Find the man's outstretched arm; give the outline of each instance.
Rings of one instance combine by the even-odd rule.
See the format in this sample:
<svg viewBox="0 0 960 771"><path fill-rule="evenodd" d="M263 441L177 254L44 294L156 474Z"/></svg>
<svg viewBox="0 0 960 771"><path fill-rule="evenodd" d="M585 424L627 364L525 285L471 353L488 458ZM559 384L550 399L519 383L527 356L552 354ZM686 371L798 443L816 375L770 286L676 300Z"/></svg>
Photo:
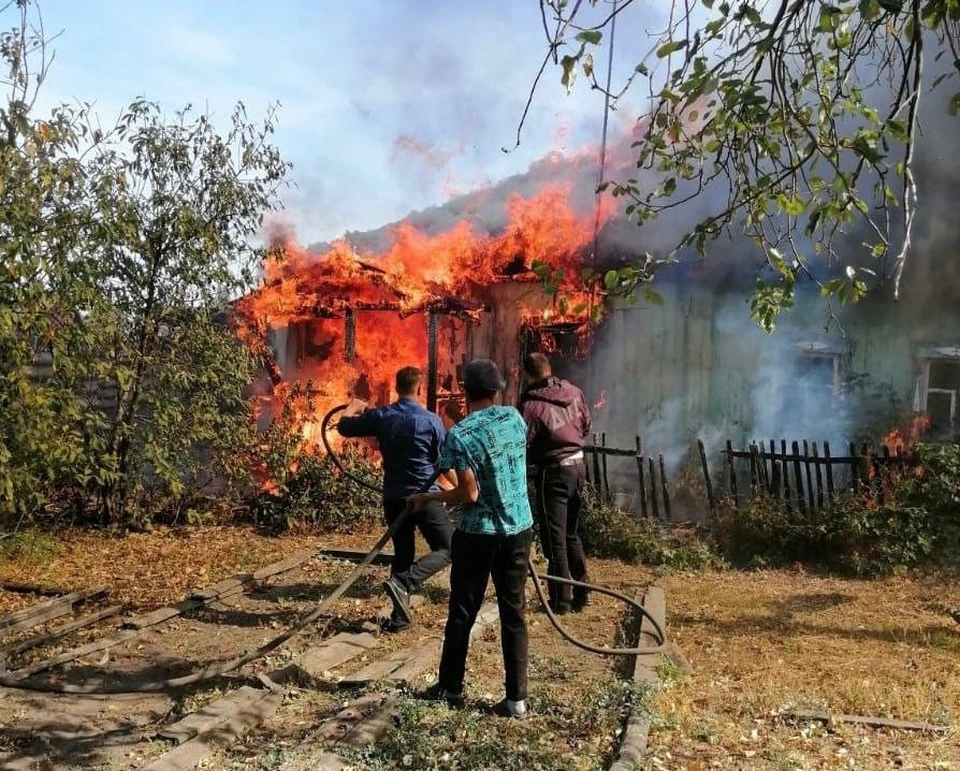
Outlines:
<svg viewBox="0 0 960 771"><path fill-rule="evenodd" d="M369 437L377 435L377 429L379 418L377 411L369 409L367 403L361 400L354 399L347 406L337 426L339 433L343 436L349 438Z"/></svg>

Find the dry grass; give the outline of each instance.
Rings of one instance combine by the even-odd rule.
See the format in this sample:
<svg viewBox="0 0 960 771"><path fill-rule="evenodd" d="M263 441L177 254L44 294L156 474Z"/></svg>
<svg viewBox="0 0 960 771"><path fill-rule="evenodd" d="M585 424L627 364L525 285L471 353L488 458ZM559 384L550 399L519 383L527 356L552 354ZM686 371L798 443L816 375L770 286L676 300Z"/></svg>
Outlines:
<svg viewBox="0 0 960 771"><path fill-rule="evenodd" d="M0 580L56 587L72 591L98 584L110 587L112 601L139 608L151 608L181 599L191 590L239 573L256 569L302 549L335 541L315 536L288 535L281 538L261 535L246 527L209 526L200 528L159 528L149 533L115 536L95 531L69 531L61 536L59 552L41 563L34 560L0 562ZM6 613L37 601L36 597L0 591L0 613ZM335 537L336 545L368 546L375 537L365 534Z"/></svg>
<svg viewBox="0 0 960 771"><path fill-rule="evenodd" d="M857 581L812 575L797 571L678 573L657 577L649 570L596 559L590 565L594 579L637 595L653 579L666 589L669 634L695 667L693 676L683 677L668 665L650 740L651 767L674 769L817 769L960 768L960 732L939 736L839 726L789 725L776 713L792 707L955 724L960 721L960 629L945 612L960 599L957 585L945 579L900 577L879 581ZM118 538L83 532L68 533L58 553L44 562L0 563L0 579L76 588L104 582L120 602L150 608L182 598L189 590L318 544L368 546L376 535L264 538L245 528L208 527L160 531ZM534 606L531 613L531 699L541 716L528 722L522 733L586 755L584 768L609 755L614 735L581 736L562 705L573 705L614 670L617 663L583 655L560 640ZM328 695L301 693L272 722L224 757L222 768L255 767L267 760L268 748L280 752L328 710ZM491 630L472 648L469 678L474 699L496 699L501 695L502 673L497 635ZM437 578L414 629L383 641L388 649L442 633L446 579ZM615 602L603 600L569 621L575 632L598 643L610 643L622 611ZM349 600L337 612L353 620L370 617L371 602ZM334 581L345 570L317 564L298 580ZM0 613L38 599L0 592ZM373 585L372 603L383 602Z"/></svg>
<svg viewBox="0 0 960 771"><path fill-rule="evenodd" d="M945 736L854 728L849 726L789 725L775 714L784 709L799 708L954 724L960 717L960 630L945 612L958 587L945 579L899 577L880 581L857 581L815 576L794 570L751 573L729 572L665 577L669 632L695 667L694 677L669 680L657 702L659 721L651 738L653 755L668 769L729 768L788 769L855 768L960 768L960 733L956 730Z"/></svg>

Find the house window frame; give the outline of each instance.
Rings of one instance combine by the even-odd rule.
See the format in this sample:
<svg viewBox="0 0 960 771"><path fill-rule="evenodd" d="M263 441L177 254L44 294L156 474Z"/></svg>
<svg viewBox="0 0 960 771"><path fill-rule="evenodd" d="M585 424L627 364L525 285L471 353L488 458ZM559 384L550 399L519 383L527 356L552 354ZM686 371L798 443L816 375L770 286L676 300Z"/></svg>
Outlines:
<svg viewBox="0 0 960 771"><path fill-rule="evenodd" d="M931 365L937 361L960 362L960 344L946 344L921 346L914 351L915 369L915 379L913 405L914 412L918 414L928 414L928 398L931 393L950 395L950 428L955 428L957 424L957 403L960 398L959 389L930 388L930 377Z"/></svg>
<svg viewBox="0 0 960 771"><path fill-rule="evenodd" d="M840 397L842 390L843 375L849 370L851 355L850 345L845 342L806 340L798 340L793 345L793 354L798 359L831 359L833 367L831 390L834 401Z"/></svg>

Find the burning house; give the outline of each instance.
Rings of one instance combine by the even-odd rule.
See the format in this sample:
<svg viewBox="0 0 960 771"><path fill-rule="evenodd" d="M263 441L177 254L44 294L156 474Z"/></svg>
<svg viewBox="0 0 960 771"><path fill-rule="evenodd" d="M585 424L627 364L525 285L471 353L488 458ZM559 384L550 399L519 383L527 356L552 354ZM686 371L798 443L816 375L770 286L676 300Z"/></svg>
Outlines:
<svg viewBox="0 0 960 771"><path fill-rule="evenodd" d="M405 222L390 230L379 250L363 244L363 239L343 239L318 254L282 244L283 258L266 266L263 286L237 304L243 335L266 342L263 351L269 364L260 385L263 421L268 422L280 403L307 393L310 405L303 417L304 435L309 443L323 413L353 395L379 404L390 400L394 371L407 364L421 365L427 372L427 406L452 421L464 408L457 372L467 359L483 356L498 361L507 380L507 399L512 401L520 394L519 364L526 346L539 344L557 332L582 341L589 332L586 323L595 300L584 289L578 273L591 245L598 214L591 205L579 211L572 202L570 185L547 184L529 198L515 192L505 202L497 228L466 221L432 232ZM544 294L541 278L531 268L538 262L563 272L556 297ZM613 209L605 203L599 216L605 220Z"/></svg>
<svg viewBox="0 0 960 771"><path fill-rule="evenodd" d="M868 432L878 437L896 427L904 412L927 416L932 437L953 438L957 432L960 362L960 288L943 254L955 254L955 216L948 212L958 187L935 156L919 159L928 182L943 193L929 198L917 221L914 252L900 304L884 289L853 307L838 309L830 320L814 285L799 290L796 306L773 336L764 335L749 318L746 300L762 261L743 243L718 244L711 259L667 266L655 282L663 304L606 302L598 329L589 322L590 310L604 299L585 292L579 275L597 256L637 254L671 244L697 214L686 211L639 228L614 216L613 202L594 198L595 157L589 154L561 162L550 158L519 177L373 232L352 234L332 245L306 251L284 243L284 259L266 267L264 286L237 304L249 334L267 341L272 362L260 386L263 421L297 388L313 397L302 418L307 442L324 412L353 394L380 404L390 399L392 373L403 364L419 364L429 372L428 406L451 418L462 408L457 372L464 360L485 355L497 361L508 378L507 401L514 401L520 389L519 362L532 345L557 353L556 369L579 380L596 406L595 425L612 445L632 447L635 435L666 456L668 475L673 475L693 442L702 438L713 454L725 440L788 438L847 442ZM544 263L561 272L557 296L545 295L533 263Z"/></svg>

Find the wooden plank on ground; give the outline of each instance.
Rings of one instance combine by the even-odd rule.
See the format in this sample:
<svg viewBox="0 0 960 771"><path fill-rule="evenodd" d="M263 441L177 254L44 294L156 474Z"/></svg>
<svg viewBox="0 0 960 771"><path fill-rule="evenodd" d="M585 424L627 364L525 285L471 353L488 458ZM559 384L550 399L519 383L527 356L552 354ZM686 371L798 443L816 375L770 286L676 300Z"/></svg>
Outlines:
<svg viewBox="0 0 960 771"><path fill-rule="evenodd" d="M348 762L336 754L337 746L362 746L377 740L391 727L397 699L396 694L386 695L381 693L362 696L352 701L332 718L326 721L312 734L300 744L295 755L283 764L278 771L341 771L348 766Z"/></svg>
<svg viewBox="0 0 960 771"><path fill-rule="evenodd" d="M185 717L179 721L160 730L157 734L159 738L181 744L194 738L202 733L208 732L224 722L236 712L246 708L262 699L265 694L264 690L247 686L242 686Z"/></svg>
<svg viewBox="0 0 960 771"><path fill-rule="evenodd" d="M341 633L316 646L310 648L301 655L297 663L302 670L312 677L320 679L326 676L328 671L362 654L378 645L378 640L369 633L353 634Z"/></svg>
<svg viewBox="0 0 960 771"><path fill-rule="evenodd" d="M116 605L85 616L58 627L47 633L30 638L3 651L4 655L10 656L17 655L27 650L48 644L64 637L72 632L94 624L102 620L119 614L122 610L122 606Z"/></svg>
<svg viewBox="0 0 960 771"><path fill-rule="evenodd" d="M430 669L437 667L440 649L439 638L427 642L414 649L409 657L396 669L383 679L388 682L396 684L405 683L412 683Z"/></svg>
<svg viewBox="0 0 960 771"><path fill-rule="evenodd" d="M144 629L203 606L203 601L187 599L174 606L163 607L146 613L124 619L122 627L132 629Z"/></svg>
<svg viewBox="0 0 960 771"><path fill-rule="evenodd" d="M499 611L498 606L495 600L490 600L485 602L477 616L476 622L471 630L469 639L472 642L477 635L487 627L499 621Z"/></svg>
<svg viewBox="0 0 960 771"><path fill-rule="evenodd" d="M345 560L360 562L368 554L367 550L348 548L322 547L315 552L319 555ZM390 565L394 556L391 552L383 551L376 556L371 564L380 565Z"/></svg>
<svg viewBox="0 0 960 771"><path fill-rule="evenodd" d="M392 727L397 705L397 694L381 694L366 694L354 700L301 743L296 754L280 767L279 771L343 771L350 766L337 752L338 748L364 746L374 742ZM383 679L395 682L413 679L427 670L435 663L440 647L438 639L431 639L416 646L395 652L384 659L374 662L340 683L344 685L363 685L375 679ZM482 607L472 632L477 633L499 620L496 601L488 601Z"/></svg>
<svg viewBox="0 0 960 771"><path fill-rule="evenodd" d="M208 601L233 595L243 590L244 586L251 582L251 576L247 575L240 575L225 579L198 590L192 592L189 599Z"/></svg>
<svg viewBox="0 0 960 771"><path fill-rule="evenodd" d="M21 679L53 668L62 664L67 663L82 657L114 646L132 639L140 635L143 630L122 630L112 635L101 638L85 645L69 650L51 658L23 668L10 672L9 676Z"/></svg>
<svg viewBox="0 0 960 771"><path fill-rule="evenodd" d="M340 679L340 685L346 687L359 687L367 685L372 682L385 679L399 669L413 656L421 649L408 647L393 652L382 658L368 664L355 673Z"/></svg>
<svg viewBox="0 0 960 771"><path fill-rule="evenodd" d="M622 742L610 771L630 771L639 767L646 748L650 727L650 716L644 712L634 711L628 718L623 735ZM657 666L660 653L638 654L634 660L633 681L654 688L658 683ZM662 588L651 585L643 595L642 604L656 620L662 630L666 630L665 611L665 597ZM638 647L654 647L660 645L651 623L645 616L640 625L638 639Z"/></svg>
<svg viewBox="0 0 960 771"><path fill-rule="evenodd" d="M94 598L107 594L107 586L98 586L51 599L0 618L0 635L7 636L15 635L32 627L50 621L68 614L72 611L73 605L85 600Z"/></svg>
<svg viewBox="0 0 960 771"><path fill-rule="evenodd" d="M269 564L253 572L251 576L254 581L261 581L269 577L292 570L311 559L315 553L314 549L300 551L283 560Z"/></svg>
<svg viewBox="0 0 960 771"><path fill-rule="evenodd" d="M283 698L282 693L266 690L249 689L259 696L255 701L242 699L231 703L232 708L225 711L220 720L204 724L204 729L140 770L142 771L187 771L194 768L218 749L227 746L238 739L247 731L264 722L275 713L280 706Z"/></svg>
<svg viewBox="0 0 960 771"><path fill-rule="evenodd" d="M14 582L6 582L0 582L0 590L22 594L34 594L44 596L57 597L68 594L68 591L60 588Z"/></svg>
<svg viewBox="0 0 960 771"><path fill-rule="evenodd" d="M782 717L790 719L831 723L845 723L862 725L870 727L937 733L945 733L950 731L951 727L947 725L939 725L921 722L906 721L897 719L868 716L833 714L825 712L807 711L790 711L781 713Z"/></svg>

